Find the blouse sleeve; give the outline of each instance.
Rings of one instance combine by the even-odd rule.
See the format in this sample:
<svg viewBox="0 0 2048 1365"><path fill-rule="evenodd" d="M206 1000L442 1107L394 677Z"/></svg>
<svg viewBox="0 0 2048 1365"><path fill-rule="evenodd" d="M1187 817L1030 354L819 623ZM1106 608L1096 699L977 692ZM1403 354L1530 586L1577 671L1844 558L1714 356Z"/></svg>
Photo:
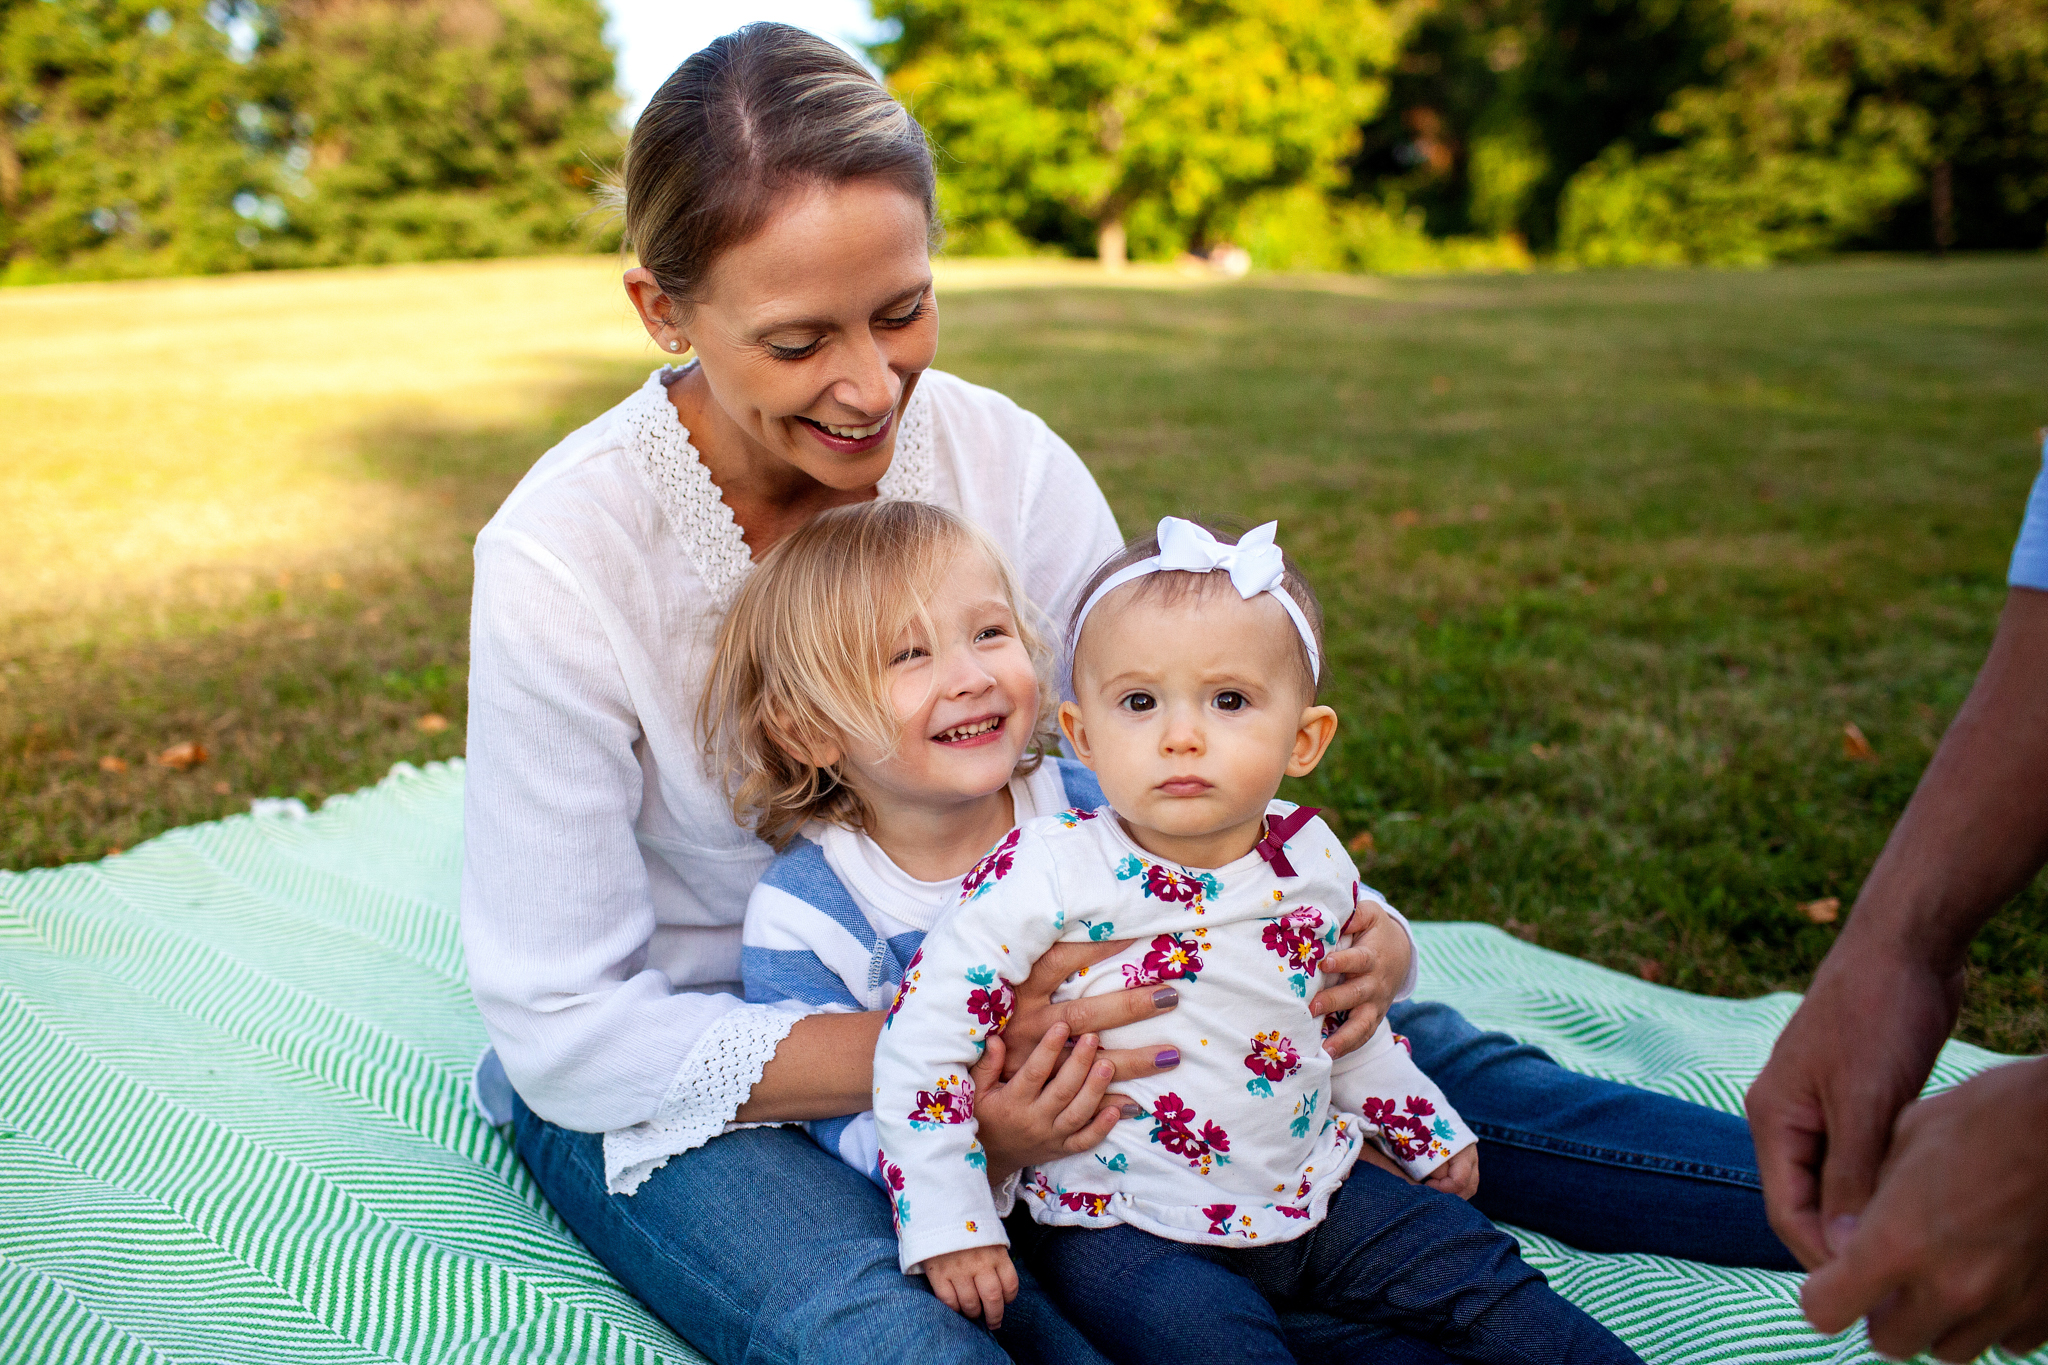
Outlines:
<svg viewBox="0 0 2048 1365"><path fill-rule="evenodd" d="M716 1134L731 1120L797 1016L726 995L675 991L668 977L643 962L656 923L647 872L633 829L644 782L635 747L641 731L601 615L568 565L529 536L489 528L478 540L472 631L462 922L472 990L507 1077L534 1113L564 1127L593 1132L657 1126L674 1152Z"/></svg>
<svg viewBox="0 0 2048 1365"><path fill-rule="evenodd" d="M2025 511L2021 529L2010 561L2008 579L2009 586L2048 591L2048 432L2043 433L2043 467L2034 484Z"/></svg>
<svg viewBox="0 0 2048 1365"><path fill-rule="evenodd" d="M1079 592L1095 569L1122 546L1122 537L1108 503L1078 454L1056 433L1034 415L1035 442L1020 488L1020 521L1024 529L1019 567L1027 596L1045 613L1054 648L1060 652L1069 615L1078 603Z"/></svg>

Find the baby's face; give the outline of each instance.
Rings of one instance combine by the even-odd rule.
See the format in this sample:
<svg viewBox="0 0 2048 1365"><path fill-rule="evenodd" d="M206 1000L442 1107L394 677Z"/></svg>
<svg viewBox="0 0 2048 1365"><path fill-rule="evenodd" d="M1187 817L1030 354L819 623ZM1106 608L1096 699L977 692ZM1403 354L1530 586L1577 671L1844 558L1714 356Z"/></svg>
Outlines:
<svg viewBox="0 0 2048 1365"><path fill-rule="evenodd" d="M1139 596L1140 581L1111 595L1090 614L1075 654L1075 703L1062 707L1061 720L1077 752L1098 776L1106 796L1141 846L1190 866L1219 866L1251 850L1283 775L1301 775L1314 768L1335 729L1335 712L1316 705L1302 674L1299 637L1281 605L1267 593L1243 600L1219 574L1217 581L1171 601Z"/></svg>
<svg viewBox="0 0 2048 1365"><path fill-rule="evenodd" d="M1036 676L996 568L970 549L958 555L925 605L930 624L913 620L896 640L886 665L888 685L901 728L895 750L885 755L857 742L848 743L845 758L854 789L876 801L941 811L1004 788L1034 733L1040 701Z"/></svg>

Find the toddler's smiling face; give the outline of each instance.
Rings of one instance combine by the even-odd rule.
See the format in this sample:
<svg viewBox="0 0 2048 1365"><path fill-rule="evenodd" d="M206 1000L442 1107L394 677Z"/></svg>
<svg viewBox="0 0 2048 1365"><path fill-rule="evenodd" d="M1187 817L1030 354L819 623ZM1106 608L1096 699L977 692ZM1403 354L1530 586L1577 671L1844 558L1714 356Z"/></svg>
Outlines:
<svg viewBox="0 0 2048 1365"><path fill-rule="evenodd" d="M1282 605L1267 593L1243 600L1221 574L1182 593L1145 592L1143 579L1107 596L1089 616L1073 660L1076 701L1061 706L1060 721L1077 753L1095 772L1111 805L1138 844L1158 856L1195 868L1219 867L1249 852L1261 834L1265 811L1284 775L1302 776L1315 768L1335 731L1335 711L1316 705L1301 662L1302 644Z"/></svg>

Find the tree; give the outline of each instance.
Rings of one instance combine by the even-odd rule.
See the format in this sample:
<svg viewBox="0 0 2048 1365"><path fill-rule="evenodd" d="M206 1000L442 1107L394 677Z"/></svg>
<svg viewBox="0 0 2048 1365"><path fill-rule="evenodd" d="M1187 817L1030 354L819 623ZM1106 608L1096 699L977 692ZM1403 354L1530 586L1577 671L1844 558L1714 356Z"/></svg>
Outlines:
<svg viewBox="0 0 2048 1365"><path fill-rule="evenodd" d="M1375 0L1060 0L876 0L876 17L901 24L900 36L873 49L892 86L916 110L939 148L948 214L969 242L982 246L1027 239L1075 246L1088 237L1105 265L1119 265L1132 247L1153 253L1206 244L1256 192L1332 181L1385 92L1383 74L1397 49L1407 12Z"/></svg>
<svg viewBox="0 0 2048 1365"><path fill-rule="evenodd" d="M12 279L174 273L559 250L586 242L587 187L618 149L611 62L595 0L0 0L0 250Z"/></svg>

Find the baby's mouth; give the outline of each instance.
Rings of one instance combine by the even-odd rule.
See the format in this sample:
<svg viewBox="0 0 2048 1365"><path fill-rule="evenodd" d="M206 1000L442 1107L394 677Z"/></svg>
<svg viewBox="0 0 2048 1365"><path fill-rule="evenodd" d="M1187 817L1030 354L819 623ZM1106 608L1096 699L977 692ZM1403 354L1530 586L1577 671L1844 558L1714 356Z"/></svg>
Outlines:
<svg viewBox="0 0 2048 1365"><path fill-rule="evenodd" d="M1180 797L1196 796L1204 794L1212 789L1213 784L1204 779L1192 776L1172 777L1158 785L1157 790L1169 796Z"/></svg>
<svg viewBox="0 0 2048 1365"><path fill-rule="evenodd" d="M999 716L989 716L953 727L932 737L935 742L946 744L954 744L986 736L1002 728L1006 718Z"/></svg>

